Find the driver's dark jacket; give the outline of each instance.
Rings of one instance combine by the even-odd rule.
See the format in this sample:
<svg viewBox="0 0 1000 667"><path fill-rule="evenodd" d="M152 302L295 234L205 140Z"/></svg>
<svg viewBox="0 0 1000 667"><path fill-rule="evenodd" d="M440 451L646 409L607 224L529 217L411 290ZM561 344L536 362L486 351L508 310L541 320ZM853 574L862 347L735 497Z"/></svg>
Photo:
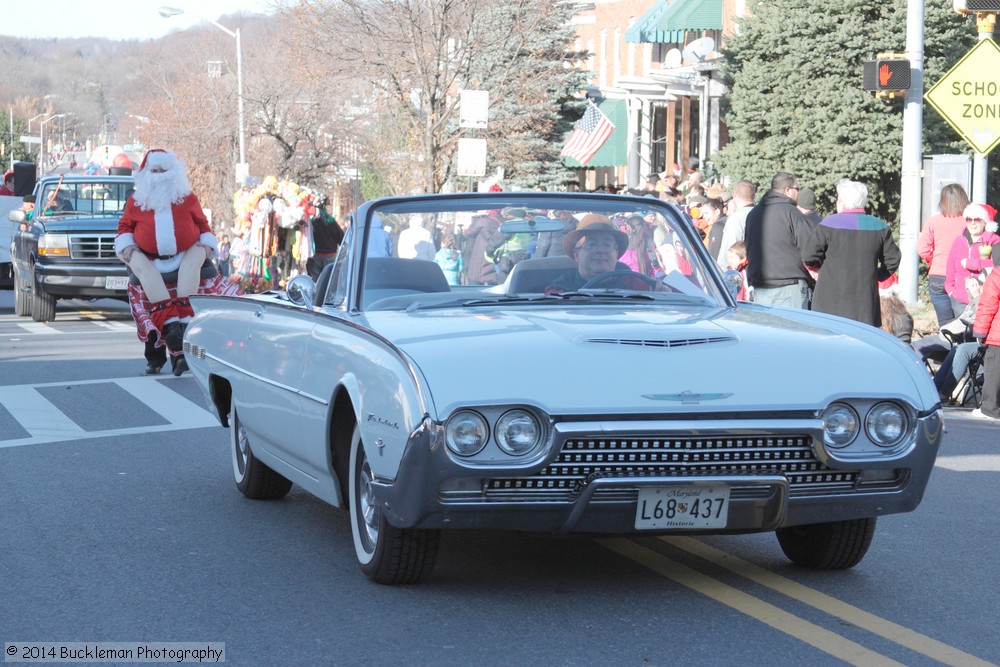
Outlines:
<svg viewBox="0 0 1000 667"><path fill-rule="evenodd" d="M578 290L590 280L582 277L578 270L572 270L564 273L555 278L551 284L545 289L545 294L558 294ZM632 275L623 275L600 282L596 287L602 289L625 289L643 291L649 291L650 287L648 283ZM631 271L629 267L621 262L617 262L615 270Z"/></svg>

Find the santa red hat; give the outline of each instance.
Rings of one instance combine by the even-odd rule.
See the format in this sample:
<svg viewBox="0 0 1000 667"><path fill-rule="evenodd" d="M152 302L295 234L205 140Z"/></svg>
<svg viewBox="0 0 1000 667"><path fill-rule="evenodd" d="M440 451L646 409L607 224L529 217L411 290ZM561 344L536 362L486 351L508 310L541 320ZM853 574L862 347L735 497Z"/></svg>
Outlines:
<svg viewBox="0 0 1000 667"><path fill-rule="evenodd" d="M139 170L143 171L147 168L147 164L151 159L150 167L155 166L162 166L166 167L175 165L177 161L176 155L168 150L160 148L155 148L147 151L142 159Z"/></svg>

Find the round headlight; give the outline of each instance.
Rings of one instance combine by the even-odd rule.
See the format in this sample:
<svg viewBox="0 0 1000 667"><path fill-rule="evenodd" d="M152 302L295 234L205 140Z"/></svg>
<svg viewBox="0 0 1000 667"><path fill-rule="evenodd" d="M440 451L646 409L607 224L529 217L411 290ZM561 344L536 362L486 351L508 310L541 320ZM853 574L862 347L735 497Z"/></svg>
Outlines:
<svg viewBox="0 0 1000 667"><path fill-rule="evenodd" d="M865 422L865 427L868 437L877 445L883 447L891 447L899 443L905 436L908 430L908 421L906 413L898 404L887 402L883 402L876 405L868 412Z"/></svg>
<svg viewBox="0 0 1000 667"><path fill-rule="evenodd" d="M511 410L501 416L496 425L496 440L501 449L511 455L523 455L533 450L540 442L542 430L540 424L532 413L522 410Z"/></svg>
<svg viewBox="0 0 1000 667"><path fill-rule="evenodd" d="M839 448L844 447L851 443L857 435L860 427L858 415L850 406L842 403L833 403L825 410L822 416L824 424L824 442L828 447Z"/></svg>
<svg viewBox="0 0 1000 667"><path fill-rule="evenodd" d="M482 450L488 440L489 430L487 422L479 413L472 411L462 411L457 413L449 419L445 431L445 440L449 449L460 456L471 456Z"/></svg>

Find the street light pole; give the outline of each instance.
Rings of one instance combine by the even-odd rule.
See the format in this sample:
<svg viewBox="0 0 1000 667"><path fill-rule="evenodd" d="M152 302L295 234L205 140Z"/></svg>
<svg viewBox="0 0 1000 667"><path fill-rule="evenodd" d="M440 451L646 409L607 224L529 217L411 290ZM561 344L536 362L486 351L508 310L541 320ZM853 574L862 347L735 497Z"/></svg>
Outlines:
<svg viewBox="0 0 1000 667"><path fill-rule="evenodd" d="M39 161L39 175L43 174L45 165L44 158L44 125L51 120L63 117L67 114L57 114L43 120L40 124L40 138Z"/></svg>
<svg viewBox="0 0 1000 667"><path fill-rule="evenodd" d="M162 6L157 10L161 17L168 18L183 14L189 14L201 18L235 39L236 46L238 117L239 164L237 166L237 179L240 185L244 185L249 173L249 166L246 159L245 140L245 121L241 33L239 27L234 31L229 29L210 18L201 14L168 6Z"/></svg>

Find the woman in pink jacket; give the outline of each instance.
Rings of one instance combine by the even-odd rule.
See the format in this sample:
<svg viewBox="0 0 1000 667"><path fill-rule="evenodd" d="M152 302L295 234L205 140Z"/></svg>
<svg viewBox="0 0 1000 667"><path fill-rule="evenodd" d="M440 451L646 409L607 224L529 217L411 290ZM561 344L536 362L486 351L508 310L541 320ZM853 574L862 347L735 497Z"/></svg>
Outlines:
<svg viewBox="0 0 1000 667"><path fill-rule="evenodd" d="M936 214L928 219L918 239L918 254L929 266L929 289L930 299L935 310L939 326L954 320L958 313L954 312L951 299L945 289L947 259L955 238L965 230L964 209L969 203L968 195L960 184L949 184L942 189L938 206L940 213Z"/></svg>
<svg viewBox="0 0 1000 667"><path fill-rule="evenodd" d="M973 334L981 343L986 345L983 364L984 374L981 408L972 411L975 416L1000 420L1000 268L995 268L986 279L980 298L973 327Z"/></svg>
<svg viewBox="0 0 1000 667"><path fill-rule="evenodd" d="M1000 242L1000 237L996 234L997 226L988 210L980 204L969 204L964 211L965 229L953 242L947 261L945 288L952 301L954 312L960 314L969 302L969 298L965 285L966 278L977 277L982 269L994 267L993 256L994 246Z"/></svg>

